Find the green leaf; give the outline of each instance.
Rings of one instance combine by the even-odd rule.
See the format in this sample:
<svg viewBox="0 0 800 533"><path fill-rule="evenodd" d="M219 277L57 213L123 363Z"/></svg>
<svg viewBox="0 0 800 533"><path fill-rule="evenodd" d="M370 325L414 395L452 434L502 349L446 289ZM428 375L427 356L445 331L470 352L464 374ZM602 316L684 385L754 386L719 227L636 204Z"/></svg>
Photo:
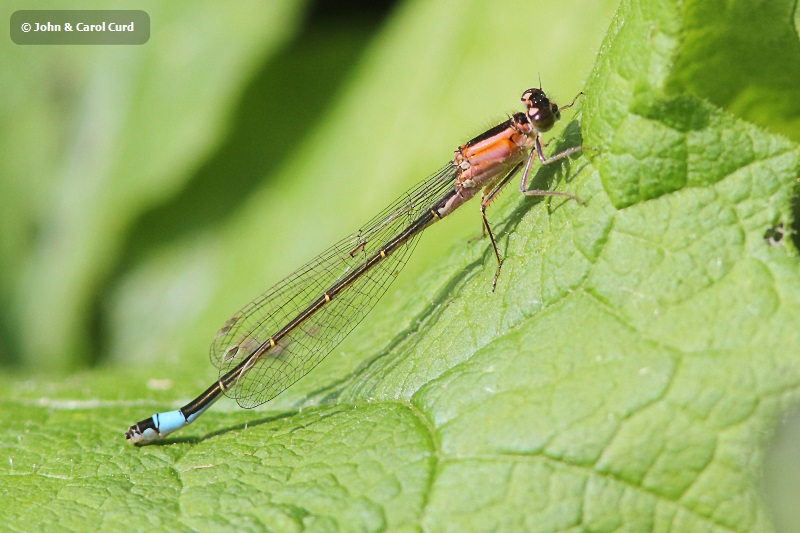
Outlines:
<svg viewBox="0 0 800 533"><path fill-rule="evenodd" d="M131 449L120 436L126 425L209 384L196 331L211 318L196 315L170 325L164 313L153 318L164 330L148 341L156 354L186 343L179 367L164 356L156 370L81 374L61 383L5 378L0 442L7 455L0 486L13 503L0 511L3 523L18 529L120 527L352 530L510 531L555 530L771 530L772 522L758 485L770 433L784 412L800 400L798 252L789 235L800 153L796 144L689 90L711 72L724 72L731 56L706 54L707 70L676 72L684 57L699 53L692 43L693 4L627 0L618 9L589 78L579 117L571 118L554 150L581 143L596 150L538 172L535 185L569 190L587 201L587 207L555 198L524 200L510 194L489 212L505 259L496 293L489 292L495 261L485 241L462 241L443 253L443 238L478 233L477 217L459 213L428 230L417 256L379 307L323 364L264 411L241 411L224 402L167 444ZM521 36L531 20L493 8L449 10L423 2L396 13L349 88L298 155L229 220L202 239L155 253L120 282L112 314L136 317L132 294L145 288L154 297L181 278L200 302L245 299L248 281L296 258L272 257L281 265L253 268L253 251L269 255L293 238L280 222L290 220L289 199L318 192L335 206L352 205L356 219L368 219L379 193L328 185L323 177L375 175L376 187L405 186L394 182L446 149L448 135L432 128L454 112L446 130L466 127L489 103L468 97L467 80L493 85L492 68L507 72L515 84L525 55L497 36ZM344 233L328 209L302 219L321 241ZM460 84L440 85L445 67L471 70ZM197 283L216 269L235 273L238 283ZM395 86L410 64L423 72L418 85ZM711 28L734 24L725 12L703 11ZM175 379L171 390L155 380L142 392L146 375ZM265 246L264 227L282 228ZM114 344L121 353L137 345L130 339ZM382 95L379 103L364 98L372 90ZM380 135L375 135L375 116L382 117ZM555 18L528 6L545 21ZM447 52L467 47L465 57Z"/></svg>
<svg viewBox="0 0 800 533"><path fill-rule="evenodd" d="M668 84L677 92L687 91L706 99L736 115L773 131L784 134L796 142L800 141L800 103L794 93L800 82L800 12L795 4L788 2L738 2L730 3L715 0L706 2L692 2L683 8L682 45L675 57L675 64L670 72Z"/></svg>

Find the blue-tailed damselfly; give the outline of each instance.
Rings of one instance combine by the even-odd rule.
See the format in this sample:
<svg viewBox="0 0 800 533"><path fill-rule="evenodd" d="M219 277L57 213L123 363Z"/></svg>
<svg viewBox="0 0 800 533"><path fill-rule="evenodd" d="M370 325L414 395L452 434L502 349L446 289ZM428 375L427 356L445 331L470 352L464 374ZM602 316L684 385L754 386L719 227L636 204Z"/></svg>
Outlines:
<svg viewBox="0 0 800 533"><path fill-rule="evenodd" d="M560 116L560 111L573 105L577 99L560 108L538 88L524 91L521 99L525 109L459 147L451 161L408 191L353 234L338 242L268 290L229 319L216 334L210 349L211 362L219 368L219 379L195 399L180 409L156 414L130 427L124 436L134 444L146 444L190 424L224 394L235 398L241 407L252 408L271 400L309 372L346 337L373 307L405 264L421 232L431 224L445 217L481 191L480 208L484 231L489 236L497 262L492 287L493 291L503 262L484 211L500 191L521 168L520 193L530 196L563 196L584 203L571 193L542 190L526 190L534 155L545 166L582 150L581 146L571 147L548 158L543 155L541 134L551 129Z"/></svg>

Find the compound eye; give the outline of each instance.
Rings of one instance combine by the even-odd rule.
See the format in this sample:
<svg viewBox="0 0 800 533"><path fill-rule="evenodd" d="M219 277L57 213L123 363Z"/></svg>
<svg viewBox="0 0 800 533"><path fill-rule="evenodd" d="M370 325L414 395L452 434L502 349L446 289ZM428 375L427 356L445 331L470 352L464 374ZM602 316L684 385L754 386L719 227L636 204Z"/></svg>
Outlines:
<svg viewBox="0 0 800 533"><path fill-rule="evenodd" d="M560 118L559 107L548 100L544 92L540 89L533 88L528 90L523 93L522 100L527 109L527 114L532 126L541 132L546 131L552 128L556 120Z"/></svg>
<svg viewBox="0 0 800 533"><path fill-rule="evenodd" d="M549 105L542 108L530 108L528 114L530 119L534 127L541 132L547 131L552 128L556 120L551 108Z"/></svg>
<svg viewBox="0 0 800 533"><path fill-rule="evenodd" d="M547 113L540 113L533 121L536 128L541 132L550 130L553 126L556 120L553 114L548 111Z"/></svg>

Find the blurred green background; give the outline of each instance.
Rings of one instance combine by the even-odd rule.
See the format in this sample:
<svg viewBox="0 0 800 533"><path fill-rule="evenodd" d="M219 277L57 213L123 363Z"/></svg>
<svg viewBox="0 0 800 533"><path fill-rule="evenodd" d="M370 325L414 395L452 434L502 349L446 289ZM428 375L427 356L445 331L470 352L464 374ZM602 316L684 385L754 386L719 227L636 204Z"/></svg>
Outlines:
<svg viewBox="0 0 800 533"><path fill-rule="evenodd" d="M18 46L7 41L0 58L6 83L2 83L0 153L0 365L17 374L59 374L97 366L137 367L167 377L177 368L197 368L191 374L214 379L205 358L212 335L233 312L335 240L353 231L407 188L447 161L455 147L518 110L521 91L540 83L557 102L567 103L584 85L616 2L493 2L489 1L389 2L306 2L285 0L270 2L140 2L135 6L150 13L151 39L143 46ZM403 276L385 298L399 300L446 250L481 230L475 205L428 232ZM86 8L78 2L6 2L6 18L17 9ZM131 5L112 1L107 9L129 9Z"/></svg>

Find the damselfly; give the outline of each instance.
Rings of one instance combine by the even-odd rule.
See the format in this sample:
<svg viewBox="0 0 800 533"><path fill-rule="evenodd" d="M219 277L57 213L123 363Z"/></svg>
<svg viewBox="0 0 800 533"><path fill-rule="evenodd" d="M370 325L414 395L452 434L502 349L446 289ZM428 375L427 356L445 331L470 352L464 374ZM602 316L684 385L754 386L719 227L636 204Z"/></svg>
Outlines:
<svg viewBox="0 0 800 533"><path fill-rule="evenodd" d="M234 398L241 407L252 408L271 400L309 372L346 337L373 307L405 264L423 230L481 192L480 210L484 231L489 236L497 264L492 286L493 291L503 262L485 212L496 196L521 169L520 193L529 196L564 196L583 203L578 197L566 192L526 189L535 155L544 166L582 150L581 146L571 147L550 157L544 157L541 134L551 129L564 109L573 106L579 95L569 104L560 108L538 88L524 91L521 99L525 109L459 147L451 161L395 201L355 233L338 242L268 290L229 319L217 333L210 348L210 359L219 370L219 379L199 396L180 409L156 414L130 427L124 436L133 443L146 444L190 424L224 394Z"/></svg>

